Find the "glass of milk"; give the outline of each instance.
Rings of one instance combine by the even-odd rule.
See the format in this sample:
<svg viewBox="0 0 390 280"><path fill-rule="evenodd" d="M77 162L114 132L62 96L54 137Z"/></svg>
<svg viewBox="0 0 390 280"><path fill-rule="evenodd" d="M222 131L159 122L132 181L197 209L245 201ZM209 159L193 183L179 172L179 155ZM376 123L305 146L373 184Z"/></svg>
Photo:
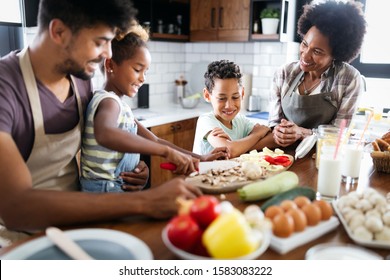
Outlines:
<svg viewBox="0 0 390 280"><path fill-rule="evenodd" d="M356 183L359 177L361 163L363 155L363 146L359 145L358 141L349 141L348 145L347 143L343 148L343 152L342 173L342 177L344 182L349 182L353 184Z"/></svg>
<svg viewBox="0 0 390 280"><path fill-rule="evenodd" d="M317 197L324 200L331 200L338 198L340 189L342 177L341 171L342 169L342 154L339 150L336 157L334 157L335 145L322 150L321 156L319 162L318 172L317 189Z"/></svg>

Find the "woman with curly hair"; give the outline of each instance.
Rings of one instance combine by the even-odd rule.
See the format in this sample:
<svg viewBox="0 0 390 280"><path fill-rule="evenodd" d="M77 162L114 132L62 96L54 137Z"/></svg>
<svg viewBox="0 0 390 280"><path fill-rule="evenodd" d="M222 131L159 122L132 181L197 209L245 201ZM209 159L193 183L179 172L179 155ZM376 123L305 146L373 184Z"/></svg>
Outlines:
<svg viewBox="0 0 390 280"><path fill-rule="evenodd" d="M349 64L359 53L366 30L366 23L360 2L351 1L347 2L326 1L321 3L313 4L308 4L303 7L303 13L298 22L298 33L302 39L299 52L300 56L299 61L284 65L274 74L273 86L270 98L270 109L269 124L273 129L273 137L276 144L285 147L312 134L312 129L322 124L333 124L337 126L343 118L349 123L355 113L357 102L362 91L362 80L359 71Z"/></svg>

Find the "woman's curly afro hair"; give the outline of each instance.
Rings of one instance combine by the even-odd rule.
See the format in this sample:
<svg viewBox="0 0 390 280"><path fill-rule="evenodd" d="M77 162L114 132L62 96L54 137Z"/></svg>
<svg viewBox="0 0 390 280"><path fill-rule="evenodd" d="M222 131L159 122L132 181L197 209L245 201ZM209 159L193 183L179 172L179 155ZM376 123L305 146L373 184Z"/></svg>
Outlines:
<svg viewBox="0 0 390 280"><path fill-rule="evenodd" d="M350 62L359 54L363 41L364 35L366 32L366 23L361 3L353 1L345 2L337 2L332 0L317 4L306 4L303 8L303 13L298 22L298 34L302 39L312 26L314 26L324 35L328 38L333 58L337 61Z"/></svg>

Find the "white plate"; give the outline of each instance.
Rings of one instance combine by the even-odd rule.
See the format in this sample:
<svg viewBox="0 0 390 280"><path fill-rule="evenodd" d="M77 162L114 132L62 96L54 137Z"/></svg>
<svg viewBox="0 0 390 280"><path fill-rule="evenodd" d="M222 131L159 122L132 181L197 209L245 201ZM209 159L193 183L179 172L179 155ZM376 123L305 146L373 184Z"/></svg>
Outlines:
<svg viewBox="0 0 390 280"><path fill-rule="evenodd" d="M339 218L347 233L350 238L357 244L364 246L373 248L390 249L390 242L380 241L375 240L371 241L368 241L360 239L356 237L355 237L353 233L349 227L347 222L344 218L342 214L337 206L337 200L332 202L333 206L334 209Z"/></svg>
<svg viewBox="0 0 390 280"><path fill-rule="evenodd" d="M383 258L379 255L363 248L348 244L339 244L326 243L320 244L315 246L308 250L305 256L305 260L383 260Z"/></svg>
<svg viewBox="0 0 390 280"><path fill-rule="evenodd" d="M169 250L182 259L189 260L209 260L213 259L209 257L205 257L193 254L190 253L180 249L173 245L170 241L168 237L167 231L167 227L165 227L162 232L162 240ZM261 233L263 233L263 240L259 248L255 251L247 255L237 258L235 259L238 260L250 260L258 258L258 257L266 251L269 246L271 237L271 231L269 230L265 230Z"/></svg>
<svg viewBox="0 0 390 280"><path fill-rule="evenodd" d="M329 220L320 222L317 226L307 226L303 232L293 233L290 237L284 238L277 237L272 234L270 246L271 250L272 249L280 254L284 254L294 249L315 239L331 231L336 228L339 224L338 219L333 215Z"/></svg>
<svg viewBox="0 0 390 280"><path fill-rule="evenodd" d="M153 256L149 247L141 240L129 234L115 230L105 229L78 229L65 231L65 233L77 243L94 258L106 260L115 259L126 259L149 260L153 259ZM18 259L33 259L46 260L50 259L61 260L69 259L69 257L64 253L45 236L44 236L25 243L17 247L8 253L2 256L1 259L15 260Z"/></svg>

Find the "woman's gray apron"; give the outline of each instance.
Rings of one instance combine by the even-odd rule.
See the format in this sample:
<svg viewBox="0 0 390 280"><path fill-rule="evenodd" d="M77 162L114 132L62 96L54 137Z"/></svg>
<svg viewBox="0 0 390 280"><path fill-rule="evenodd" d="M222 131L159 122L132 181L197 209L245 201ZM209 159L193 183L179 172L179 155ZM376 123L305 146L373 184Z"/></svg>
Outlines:
<svg viewBox="0 0 390 280"><path fill-rule="evenodd" d="M81 141L81 134L83 123L82 103L73 77L71 83L77 101L79 114L79 123L71 130L64 133L45 135L44 126L44 122L38 89L36 82L27 48L18 53L21 70L28 95L34 123L35 138L31 153L26 163L31 173L34 189L60 190L63 191L74 191L79 189L78 176L78 168L75 156L80 149ZM3 237L3 244L7 241L12 242L27 236L26 234L18 232L12 232L1 226L2 222L0 219L0 243Z"/></svg>
<svg viewBox="0 0 390 280"><path fill-rule="evenodd" d="M295 90L298 90L298 86L304 73L303 70L295 79L287 91L282 98L281 103L283 113L287 119L304 128L315 128L322 124L329 124L335 117L338 110L335 94L331 92L327 92L311 95L301 95L296 93Z"/></svg>

